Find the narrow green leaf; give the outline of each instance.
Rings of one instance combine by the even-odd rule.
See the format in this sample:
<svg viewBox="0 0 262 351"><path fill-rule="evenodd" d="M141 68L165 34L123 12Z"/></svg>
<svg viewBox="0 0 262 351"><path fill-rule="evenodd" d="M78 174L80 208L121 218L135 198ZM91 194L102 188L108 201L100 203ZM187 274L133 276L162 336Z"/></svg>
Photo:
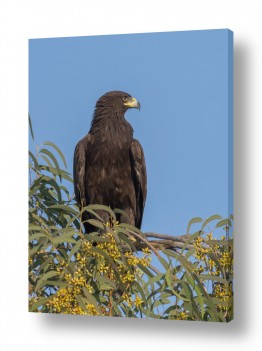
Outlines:
<svg viewBox="0 0 262 351"><path fill-rule="evenodd" d="M84 222L87 222L92 225L100 229L104 230L104 225L99 221L95 219L90 219Z"/></svg>
<svg viewBox="0 0 262 351"><path fill-rule="evenodd" d="M30 235L29 239L30 243L32 241L37 240L42 237L46 237L46 235L42 232L41 232L34 234Z"/></svg>
<svg viewBox="0 0 262 351"><path fill-rule="evenodd" d="M67 164L64 156L62 152L58 147L58 146L51 142L44 142L44 145L47 145L52 147L57 151L63 162L65 167L67 168Z"/></svg>
<svg viewBox="0 0 262 351"><path fill-rule="evenodd" d="M196 293L197 294L195 298L197 301L201 311L201 316L203 320L205 312L204 299L202 293L198 285L194 283L194 281L186 272L185 276L187 279L189 283L192 286Z"/></svg>
<svg viewBox="0 0 262 351"><path fill-rule="evenodd" d="M37 301L33 303L31 307L29 307L29 311L32 312L36 311L37 309L38 311L38 308L46 304L47 301L48 303L49 297L48 298L44 297L45 298L41 298L37 299Z"/></svg>
<svg viewBox="0 0 262 351"><path fill-rule="evenodd" d="M215 214L216 215L213 215L207 218L204 222L202 226L202 230L211 222L215 220L217 220L223 218L219 215Z"/></svg>
<svg viewBox="0 0 262 351"><path fill-rule="evenodd" d="M233 245L233 240L232 239L228 240L208 240L204 242L208 245L215 245L224 246L228 246L232 247Z"/></svg>
<svg viewBox="0 0 262 351"><path fill-rule="evenodd" d="M33 142L34 140L34 135L32 125L30 114L28 114L29 122L30 131Z"/></svg>
<svg viewBox="0 0 262 351"><path fill-rule="evenodd" d="M52 167L54 171L55 169L57 174L54 175L59 175L61 176L60 172L55 168L54 168L52 163L51 162L48 157L42 154L41 156L47 164L49 166L42 166L41 164L41 169L43 169L44 167L44 169L49 171L50 173L50 170L53 176L54 174L55 173L51 171Z"/></svg>
<svg viewBox="0 0 262 351"><path fill-rule="evenodd" d="M115 208L114 210L115 214L119 214L123 217L121 222L123 222L123 218L125 218L128 223L130 220L130 219L127 213L124 211L118 208Z"/></svg>
<svg viewBox="0 0 262 351"><path fill-rule="evenodd" d="M55 156L48 150L44 148L43 148L39 150L39 155L44 154L48 156L53 162L54 165L56 169L60 171L60 168L57 160Z"/></svg>
<svg viewBox="0 0 262 351"><path fill-rule="evenodd" d="M90 293L88 291L85 286L84 288L83 286L83 291L85 296L90 303L93 304L97 312L101 315L102 315L102 311L101 310L97 304L97 301L94 296Z"/></svg>
<svg viewBox="0 0 262 351"><path fill-rule="evenodd" d="M40 167L39 169L39 165L38 162L36 158L31 151L29 151L29 155L34 163L34 166L37 171L39 171Z"/></svg>
<svg viewBox="0 0 262 351"><path fill-rule="evenodd" d="M147 277L153 278L154 276L152 272L146 267L141 265L141 264L136 265L147 275ZM161 287L161 284L160 285Z"/></svg>
<svg viewBox="0 0 262 351"><path fill-rule="evenodd" d="M100 289L103 290L108 290L117 289L115 282L111 280L105 276L103 276L99 274L97 274L96 277L96 279L99 283Z"/></svg>
<svg viewBox="0 0 262 351"><path fill-rule="evenodd" d="M83 297L79 295L76 295L76 299L81 309L88 314L89 312L84 301Z"/></svg>
<svg viewBox="0 0 262 351"><path fill-rule="evenodd" d="M229 220L231 219L224 219L220 221L216 224L216 228L223 226L227 226L231 227L232 225L231 221Z"/></svg>
<svg viewBox="0 0 262 351"><path fill-rule="evenodd" d="M166 271L168 268L169 270L170 265L171 264L167 263L165 259L161 256L159 256L158 259L164 267Z"/></svg>
<svg viewBox="0 0 262 351"><path fill-rule="evenodd" d="M68 257L68 261L70 261L73 256L74 255L78 252L81 246L81 239L79 239L76 243L71 250L69 255Z"/></svg>
<svg viewBox="0 0 262 351"><path fill-rule="evenodd" d="M174 288L174 282L172 276L171 271L169 268L166 272L165 278L168 286L173 293L174 294L180 299L184 301L191 301L187 299L177 292Z"/></svg>
<svg viewBox="0 0 262 351"><path fill-rule="evenodd" d="M202 293L205 297L207 301L207 305L209 306L209 311L212 315L214 319L214 320L219 321L223 317L219 316L219 315L213 302L210 296L209 296L200 280L194 272L193 274L192 264L189 263L183 256L179 254L174 252L170 252L169 254L172 255L178 259L185 268L189 276L191 275L194 280L198 283L198 286ZM169 250L164 250L163 252L167 251L171 251Z"/></svg>
<svg viewBox="0 0 262 351"><path fill-rule="evenodd" d="M131 234L132 234L132 232L139 234L141 236L147 240L147 238L144 233L137 228L133 226L128 223L119 223L118 227L120 227L126 230Z"/></svg>
<svg viewBox="0 0 262 351"><path fill-rule="evenodd" d="M42 275L38 281L37 282L35 289L35 291L37 291L42 287L48 283L48 279L58 275L58 272L56 271L50 271Z"/></svg>
<svg viewBox="0 0 262 351"><path fill-rule="evenodd" d="M137 251L136 247L134 245L127 237L127 236L120 231L117 232L117 233L119 237L119 239L125 242L128 246L130 250L130 251L135 252Z"/></svg>
<svg viewBox="0 0 262 351"><path fill-rule="evenodd" d="M81 216L82 214L82 213L86 211L90 213L97 218L103 223L105 222L103 218L97 214L97 212L91 209L91 208L89 207L93 205L90 205L83 207L80 212Z"/></svg>
<svg viewBox="0 0 262 351"><path fill-rule="evenodd" d="M187 259L191 257L195 252L195 248L190 248L192 249L189 249L185 255L186 260Z"/></svg>
<svg viewBox="0 0 262 351"><path fill-rule="evenodd" d="M89 205L88 208L95 211L98 210L106 211L106 212L110 214L110 216L114 219L112 220L116 221L116 217L114 212L108 207L103 205L93 204L91 205Z"/></svg>
<svg viewBox="0 0 262 351"><path fill-rule="evenodd" d="M203 219L199 217L194 217L196 218L192 218L189 222L187 228L187 234L189 234L190 228L192 225L193 224L198 223L203 221Z"/></svg>
<svg viewBox="0 0 262 351"><path fill-rule="evenodd" d="M162 284L160 282L164 279L165 275L164 273L161 273L155 276L150 277L146 283L145 286L146 287L155 283L156 283L161 287ZM139 266L141 269L143 268Z"/></svg>
<svg viewBox="0 0 262 351"><path fill-rule="evenodd" d="M198 275L199 279L204 280L210 280L215 282L219 282L224 284L228 284L228 280L225 279L218 276L216 276L205 274L200 274L202 275Z"/></svg>
<svg viewBox="0 0 262 351"><path fill-rule="evenodd" d="M73 238L69 236L66 235L63 235L53 238L53 243L55 246L62 243L76 243L76 239Z"/></svg>
<svg viewBox="0 0 262 351"><path fill-rule="evenodd" d="M72 214L76 215L79 213L76 211L71 207L66 205L58 204L57 205L53 205L49 207L52 209L62 210L68 213L72 213Z"/></svg>
<svg viewBox="0 0 262 351"><path fill-rule="evenodd" d="M47 283L48 287L50 285L56 287L63 288L68 286L68 283L64 281L60 280L48 280Z"/></svg>

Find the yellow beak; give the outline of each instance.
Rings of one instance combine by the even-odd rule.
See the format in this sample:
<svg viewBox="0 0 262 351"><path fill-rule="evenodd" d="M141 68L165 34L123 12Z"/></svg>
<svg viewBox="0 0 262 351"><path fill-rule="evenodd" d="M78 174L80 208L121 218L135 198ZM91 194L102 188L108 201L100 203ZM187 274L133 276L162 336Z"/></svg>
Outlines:
<svg viewBox="0 0 262 351"><path fill-rule="evenodd" d="M135 98L131 97L125 104L124 102L124 105L130 108L136 108L140 110L140 103Z"/></svg>

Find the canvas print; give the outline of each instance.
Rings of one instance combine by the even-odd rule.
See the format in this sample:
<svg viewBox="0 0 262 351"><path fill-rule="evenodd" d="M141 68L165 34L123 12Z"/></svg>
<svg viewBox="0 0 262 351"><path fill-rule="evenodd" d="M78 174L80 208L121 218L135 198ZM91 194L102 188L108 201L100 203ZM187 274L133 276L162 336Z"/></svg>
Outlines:
<svg viewBox="0 0 262 351"><path fill-rule="evenodd" d="M29 39L29 308L29 312L121 317L216 322L229 322L233 317L233 33L227 29L213 30L36 39Z"/></svg>

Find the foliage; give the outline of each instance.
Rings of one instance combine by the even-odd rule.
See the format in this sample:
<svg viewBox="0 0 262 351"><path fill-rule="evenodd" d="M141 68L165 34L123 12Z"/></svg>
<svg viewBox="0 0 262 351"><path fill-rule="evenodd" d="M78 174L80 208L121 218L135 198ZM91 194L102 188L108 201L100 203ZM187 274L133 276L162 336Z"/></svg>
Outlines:
<svg viewBox="0 0 262 351"><path fill-rule="evenodd" d="M232 278L233 274L232 260L233 252L232 241L230 234L233 218L225 219L218 215L211 216L204 221L200 218L194 218L189 223L182 248L174 248L160 241L151 241L147 235L131 225L116 222L116 213L122 210L113 210L103 205L91 205L82 209L90 212L94 218L88 221L98 230L88 235L83 232L81 215L70 192L72 178L66 168L66 161L60 149L54 143L46 142L34 152L29 151L29 306L30 311L49 313L82 314L94 316L101 315L107 316L214 321L224 322L232 320L233 314L232 302L233 296ZM109 212L110 220L106 224L99 215L101 210ZM190 229L197 226L198 230L191 234Z"/></svg>

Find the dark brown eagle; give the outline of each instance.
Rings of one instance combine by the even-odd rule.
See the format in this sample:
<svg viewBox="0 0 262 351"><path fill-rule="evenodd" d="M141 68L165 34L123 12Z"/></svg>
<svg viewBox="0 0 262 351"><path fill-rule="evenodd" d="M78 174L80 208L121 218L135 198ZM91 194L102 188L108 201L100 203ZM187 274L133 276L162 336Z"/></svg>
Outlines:
<svg viewBox="0 0 262 351"><path fill-rule="evenodd" d="M147 181L146 168L143 150L139 142L133 138L133 129L124 116L126 111L130 108L135 108L140 109L140 103L134 98L127 93L120 91L111 91L99 98L96 104L91 125L90 131L76 146L74 154L74 184L76 200L80 209L84 206L91 204L97 204L109 206L112 209L118 208L126 212L129 218L129 223L140 228L142 220L147 190ZM91 216L86 210L82 217L83 222L91 218ZM93 230L92 226L85 222L84 226L87 233ZM118 215L118 220L124 222L128 221L122 215ZM100 213L104 220L107 220L106 212Z"/></svg>

